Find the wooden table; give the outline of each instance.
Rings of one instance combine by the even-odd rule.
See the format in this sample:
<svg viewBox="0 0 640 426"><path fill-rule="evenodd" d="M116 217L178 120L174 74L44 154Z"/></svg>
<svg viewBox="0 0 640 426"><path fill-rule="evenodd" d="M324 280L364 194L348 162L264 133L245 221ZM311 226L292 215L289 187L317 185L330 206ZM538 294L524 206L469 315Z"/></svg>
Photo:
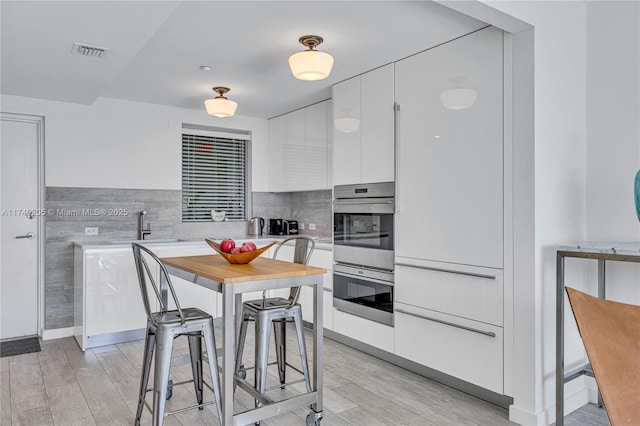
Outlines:
<svg viewBox="0 0 640 426"><path fill-rule="evenodd" d="M222 294L223 351L222 358L222 409L224 425L244 425L304 406L311 406L311 411L307 419L307 424L319 424L322 417L323 322L322 313L323 289L322 282L326 269L260 257L245 265L231 265L219 255L206 255L165 258L161 259L171 274ZM260 394L265 404L261 407L233 415L235 335L241 320L241 315L236 315L234 320L234 295L235 297L235 312L242 312L242 293L275 289L306 285L314 287L314 300L313 359L311 375L311 383L312 392L294 396L285 400L273 401Z"/></svg>

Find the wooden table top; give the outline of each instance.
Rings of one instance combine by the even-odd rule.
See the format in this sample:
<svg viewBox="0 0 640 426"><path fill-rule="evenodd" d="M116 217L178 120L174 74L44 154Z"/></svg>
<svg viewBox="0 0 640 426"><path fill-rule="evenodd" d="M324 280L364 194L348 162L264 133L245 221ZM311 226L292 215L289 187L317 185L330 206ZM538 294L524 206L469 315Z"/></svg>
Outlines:
<svg viewBox="0 0 640 426"><path fill-rule="evenodd" d="M161 259L165 265L174 267L215 281L224 284L271 279L323 274L327 272L326 269L262 257L258 257L248 264L231 264L219 255L203 255L199 256L166 257Z"/></svg>

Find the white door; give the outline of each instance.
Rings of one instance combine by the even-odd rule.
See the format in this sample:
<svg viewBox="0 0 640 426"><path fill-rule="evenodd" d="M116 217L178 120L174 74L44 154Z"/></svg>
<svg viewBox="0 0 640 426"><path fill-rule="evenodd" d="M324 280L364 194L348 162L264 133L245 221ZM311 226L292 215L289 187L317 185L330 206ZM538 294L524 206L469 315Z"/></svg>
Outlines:
<svg viewBox="0 0 640 426"><path fill-rule="evenodd" d="M1 178L0 207L2 212L0 231L1 242L0 253L1 260L0 271L0 338L5 339L38 334L38 319L39 303L38 294L39 236L39 227L43 213L39 208L39 186L40 180L39 153L41 122L37 119L3 114L1 124L0 150Z"/></svg>

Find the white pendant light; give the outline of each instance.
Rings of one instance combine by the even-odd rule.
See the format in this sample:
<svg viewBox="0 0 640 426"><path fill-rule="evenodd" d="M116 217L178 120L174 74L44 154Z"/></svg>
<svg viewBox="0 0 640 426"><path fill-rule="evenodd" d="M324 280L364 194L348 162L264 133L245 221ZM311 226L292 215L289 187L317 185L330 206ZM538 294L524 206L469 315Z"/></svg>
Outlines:
<svg viewBox="0 0 640 426"><path fill-rule="evenodd" d="M235 114L237 107L237 103L229 100L223 95L231 90L226 87L214 87L213 90L219 94L215 98L206 100L205 103L205 107L209 115L215 116L221 118L226 118L231 117Z"/></svg>
<svg viewBox="0 0 640 426"><path fill-rule="evenodd" d="M334 62L333 58L330 54L313 49L323 42L323 38L315 35L306 35L299 38L299 42L309 49L294 54L289 57L289 65L292 73L297 79L304 80L321 80L327 78L331 71Z"/></svg>

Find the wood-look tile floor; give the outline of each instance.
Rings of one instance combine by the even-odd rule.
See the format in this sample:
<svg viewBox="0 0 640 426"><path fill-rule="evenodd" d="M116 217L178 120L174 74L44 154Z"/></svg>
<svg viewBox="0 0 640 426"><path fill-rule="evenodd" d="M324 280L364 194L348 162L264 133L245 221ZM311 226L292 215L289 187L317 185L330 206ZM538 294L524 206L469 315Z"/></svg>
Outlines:
<svg viewBox="0 0 640 426"><path fill-rule="evenodd" d="M97 348L82 353L73 337L42 342L42 352L9 357L0 359L0 425L133 425L136 408L143 348L143 341L137 341ZM422 425L510 425L507 410L500 408L336 342L325 338L324 353L324 418L321 425ZM218 425L215 406L209 405L203 411L193 410L171 416L164 422L168 425ZM566 426L609 424L603 409L587 406L565 418ZM308 409L302 408L262 421L264 426L304 425ZM192 385L175 386L173 398L168 403L168 409L194 405L195 397ZM255 402L240 389L236 393L235 412L242 412ZM300 365L294 333L288 334L288 363ZM171 375L175 381L188 380L191 374L190 365L172 366ZM304 390L304 384L295 384L283 390L270 391L273 397L290 395ZM187 339L176 339L174 355L188 353ZM145 408L142 424L150 424L151 416ZM275 367L269 378L269 384L277 384ZM248 341L245 354L252 358L253 348ZM206 390L204 399L212 397Z"/></svg>

